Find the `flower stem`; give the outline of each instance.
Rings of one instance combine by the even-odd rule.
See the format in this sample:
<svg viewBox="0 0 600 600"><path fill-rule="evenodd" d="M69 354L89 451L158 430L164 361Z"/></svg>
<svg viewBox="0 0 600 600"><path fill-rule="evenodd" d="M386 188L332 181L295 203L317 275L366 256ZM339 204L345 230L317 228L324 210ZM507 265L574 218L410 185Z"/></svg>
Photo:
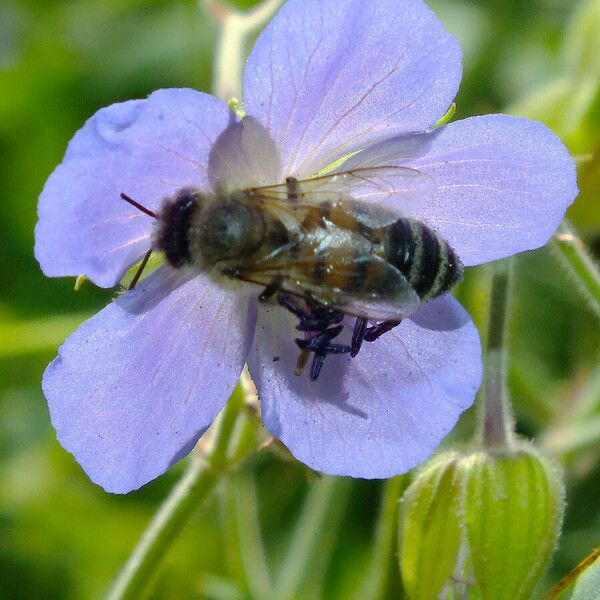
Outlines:
<svg viewBox="0 0 600 600"><path fill-rule="evenodd" d="M346 478L323 476L316 481L312 483L283 561L277 579L273 598L280 600L292 600L299 597L299 589L309 576L314 578L314 566L324 559L322 552L324 542L332 532L328 522L329 517L340 515L340 511L346 500L351 481Z"/></svg>
<svg viewBox="0 0 600 600"><path fill-rule="evenodd" d="M480 438L487 447L501 446L511 446L513 438L513 420L507 388L506 357L505 351L507 332L507 322L512 273L512 261L508 260L496 262L493 266L494 271L492 281L487 345L484 363L484 380L480 395L479 432Z"/></svg>
<svg viewBox="0 0 600 600"><path fill-rule="evenodd" d="M244 469L231 478L227 485L227 492L230 496L227 508L231 512L225 516L230 521L231 537L236 544L234 555L239 557L238 575L243 577L246 590L252 598L266 599L272 597L272 584L260 527L259 510L255 476L251 469Z"/></svg>
<svg viewBox="0 0 600 600"><path fill-rule="evenodd" d="M395 563L396 538L398 530L398 505L403 492L409 483L409 477L402 475L387 480L383 486L379 515L376 527L372 553L366 577L354 596L353 600L381 600L387 597L389 592L392 569L398 569Z"/></svg>
<svg viewBox="0 0 600 600"><path fill-rule="evenodd" d="M203 0L202 6L211 16L221 24L221 32L215 54L213 91L215 95L225 100L235 97L241 97L242 91L242 83L243 67L250 37L264 26L280 6L284 0L265 0L253 9L247 12L237 11L220 0Z"/></svg>
<svg viewBox="0 0 600 600"><path fill-rule="evenodd" d="M550 245L552 251L566 271L573 279L577 288L595 314L600 318L600 269L586 249L581 239L566 218L560 226Z"/></svg>
<svg viewBox="0 0 600 600"><path fill-rule="evenodd" d="M184 526L199 506L211 493L220 480L237 462L251 453L254 447L245 443L246 439L238 436L238 444L244 443L245 454L241 456L237 446L232 448L229 442L237 429L235 425L240 419L247 420L246 414L240 410L240 401L235 392L222 412L211 450L204 456L197 451L192 453L185 473L159 508L117 577L108 595L106 600L122 600L139 598L161 562ZM223 448L229 448L228 456L234 460L224 458Z"/></svg>

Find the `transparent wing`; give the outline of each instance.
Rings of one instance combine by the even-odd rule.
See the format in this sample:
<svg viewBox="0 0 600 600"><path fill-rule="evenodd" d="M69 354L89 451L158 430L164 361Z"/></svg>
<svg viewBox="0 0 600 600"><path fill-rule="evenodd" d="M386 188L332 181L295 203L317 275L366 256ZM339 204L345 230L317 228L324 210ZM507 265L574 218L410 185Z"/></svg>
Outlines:
<svg viewBox="0 0 600 600"><path fill-rule="evenodd" d="M433 182L429 176L415 169L398 166L370 166L348 170L338 170L326 175L300 181L290 180L283 184L251 188L250 193L276 204L307 206L319 206L326 202L332 203L339 202L378 206L380 214L385 215L388 223L402 216L412 216L433 196Z"/></svg>
<svg viewBox="0 0 600 600"><path fill-rule="evenodd" d="M304 297L307 292L324 305L337 309L351 316L359 316L378 321L404 318L414 313L420 305L420 298L400 271L379 256L368 253L341 257L324 247L316 251L313 256L295 257L284 248L260 261L236 270L230 276L265 287L269 286L275 281L279 281L282 290L299 297ZM317 264L321 264L326 273L321 283L312 275Z"/></svg>

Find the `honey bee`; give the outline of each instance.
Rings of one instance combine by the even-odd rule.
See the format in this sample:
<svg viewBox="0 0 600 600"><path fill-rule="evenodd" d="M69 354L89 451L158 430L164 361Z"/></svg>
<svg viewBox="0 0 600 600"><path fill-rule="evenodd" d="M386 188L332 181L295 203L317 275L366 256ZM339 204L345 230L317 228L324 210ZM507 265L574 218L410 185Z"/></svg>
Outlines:
<svg viewBox="0 0 600 600"><path fill-rule="evenodd" d="M439 296L452 288L462 278L462 266L454 251L442 237L422 222L382 205L359 199L369 195L369 188L390 181L391 193L403 189L416 190L416 197L423 196L430 183L426 175L411 168L386 166L358 168L304 180L289 178L282 184L231 191L214 190L209 192L190 187L183 188L164 201L156 214L121 193L122 198L156 219L151 249L144 258L132 283L133 288L153 250L162 252L170 265L177 269L189 267L223 278L262 286L259 301L274 301L299 318L297 329L306 337L295 340L301 351L296 370L300 374L312 352L311 379L318 379L326 355L348 353L355 357L364 341L373 341L415 312L421 303ZM344 326L342 322L347 315L355 318L351 344L334 343Z"/></svg>

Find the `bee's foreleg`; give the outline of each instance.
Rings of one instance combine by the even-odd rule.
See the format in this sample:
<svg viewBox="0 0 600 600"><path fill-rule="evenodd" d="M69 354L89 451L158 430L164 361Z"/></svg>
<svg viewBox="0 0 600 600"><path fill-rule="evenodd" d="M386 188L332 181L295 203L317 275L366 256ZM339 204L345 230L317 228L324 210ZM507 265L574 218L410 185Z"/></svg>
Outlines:
<svg viewBox="0 0 600 600"><path fill-rule="evenodd" d="M263 291L259 294L258 299L260 303L265 303L281 289L281 281L279 278L275 278L270 284L265 287Z"/></svg>
<svg viewBox="0 0 600 600"><path fill-rule="evenodd" d="M311 315L306 309L302 307L297 299L291 295L287 293L283 292L278 292L276 299L277 303L297 317L302 321L306 319L311 317Z"/></svg>

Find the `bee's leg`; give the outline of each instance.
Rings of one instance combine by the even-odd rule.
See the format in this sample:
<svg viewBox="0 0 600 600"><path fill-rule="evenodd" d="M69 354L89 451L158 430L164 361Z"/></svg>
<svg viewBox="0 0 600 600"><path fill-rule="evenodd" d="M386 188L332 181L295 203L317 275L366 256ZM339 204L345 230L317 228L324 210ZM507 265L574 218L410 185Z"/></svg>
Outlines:
<svg viewBox="0 0 600 600"><path fill-rule="evenodd" d="M317 332L321 332L327 329L331 325L335 325L341 322L343 318L343 313L335 312L340 314L331 315L329 313L325 315L317 314L311 309L301 306L299 300L291 295L281 291L277 296L277 301L279 305L283 307L294 315L299 318L299 323L297 327L298 331Z"/></svg>
<svg viewBox="0 0 600 600"><path fill-rule="evenodd" d="M305 339L296 339L296 343L300 348L317 352L325 349L335 337L339 335L343 329L343 325L338 325L338 326L322 330L315 336Z"/></svg>
<svg viewBox="0 0 600 600"><path fill-rule="evenodd" d="M318 378L322 369L326 355L325 353L321 352L317 352L314 356L311 364L310 373L310 379L314 382Z"/></svg>
<svg viewBox="0 0 600 600"><path fill-rule="evenodd" d="M311 313L301 306L298 300L290 294L283 292L278 292L276 299L277 303L297 317L301 321L305 319L311 318Z"/></svg>
<svg viewBox="0 0 600 600"><path fill-rule="evenodd" d="M338 326L329 328L322 331L313 337L304 340L296 339L296 344L300 347L304 355L307 351L311 351L315 353L311 366L310 375L311 380L316 380L320 374L325 357L329 354L343 354L351 351L351 347L347 345L331 343L333 339L339 335L343 329L343 324Z"/></svg>
<svg viewBox="0 0 600 600"><path fill-rule="evenodd" d="M364 336L364 341L372 342L379 338L380 336L394 328L400 324L402 320L389 320L375 325L368 328Z"/></svg>
<svg viewBox="0 0 600 600"><path fill-rule="evenodd" d="M315 298L310 291L305 293L305 302L312 312L312 321L315 325L309 328L302 324L298 327L299 330L314 331L324 330L331 325L336 325L342 322L344 318L344 313L337 309L326 306Z"/></svg>
<svg viewBox="0 0 600 600"><path fill-rule="evenodd" d="M325 357L329 354L342 354L350 352L350 346L339 344L329 344L322 350L315 352L311 365L310 374L311 381L315 381L318 377L321 371Z"/></svg>
<svg viewBox="0 0 600 600"><path fill-rule="evenodd" d="M280 290L281 286L281 279L274 279L270 284L266 286L264 290L259 294L258 299L260 303L265 303L274 295Z"/></svg>
<svg viewBox="0 0 600 600"><path fill-rule="evenodd" d="M357 317L355 323L352 336L351 347L351 356L354 357L357 355L361 348L363 341L368 330L367 324L367 320L362 317Z"/></svg>
<svg viewBox="0 0 600 600"><path fill-rule="evenodd" d="M361 348L363 341L372 342L379 338L382 335L400 324L401 321L392 320L383 322L367 328L367 320L362 317L358 317L356 320L353 332L351 346L351 356L354 357L358 354Z"/></svg>

